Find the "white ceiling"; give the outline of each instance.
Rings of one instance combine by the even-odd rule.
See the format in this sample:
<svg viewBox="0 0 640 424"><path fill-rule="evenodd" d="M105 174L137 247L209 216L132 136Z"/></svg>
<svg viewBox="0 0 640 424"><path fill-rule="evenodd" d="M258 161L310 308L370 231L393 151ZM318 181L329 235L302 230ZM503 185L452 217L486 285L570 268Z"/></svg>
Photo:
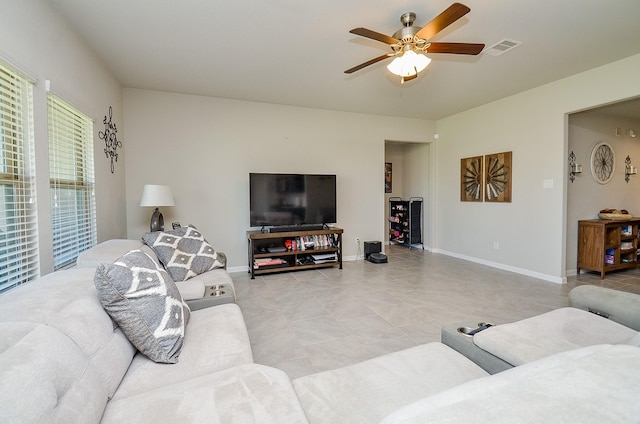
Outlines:
<svg viewBox="0 0 640 424"><path fill-rule="evenodd" d="M617 60L640 53L640 0L462 0L472 11L436 36L432 41L477 42L490 46L505 38L524 42L521 46L501 56L470 56L435 54L429 68L417 79L403 85L385 69L387 60L350 75L343 74L344 70L391 50L384 44L353 35L347 31L355 27L363 27L389 35L401 27L400 14L411 11L417 14L416 25L422 26L453 3L449 0L396 0L392 2L373 2L369 0L328 0L309 2L298 0L248 0L242 1L198 0L48 0L92 48L125 87L167 91L343 111L431 119L437 119Z"/></svg>

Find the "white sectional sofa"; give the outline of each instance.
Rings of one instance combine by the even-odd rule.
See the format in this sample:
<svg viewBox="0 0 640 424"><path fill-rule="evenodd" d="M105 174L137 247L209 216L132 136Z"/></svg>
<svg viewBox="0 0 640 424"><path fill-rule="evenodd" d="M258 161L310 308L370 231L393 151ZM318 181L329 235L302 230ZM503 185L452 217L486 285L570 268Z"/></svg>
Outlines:
<svg viewBox="0 0 640 424"><path fill-rule="evenodd" d="M479 332L468 338L456 332L460 325L454 325L443 327L442 338L443 342L467 356L490 373L494 373L537 360L554 354L589 346L601 344L627 344L640 346L640 295L591 285L582 285L572 289L569 294L569 306L561 308L516 322L492 326Z"/></svg>
<svg viewBox="0 0 640 424"><path fill-rule="evenodd" d="M183 347L177 364L155 363L137 351L103 309L93 283L95 269L85 268L55 272L0 297L0 423L48 423L147 422L151 423L206 422L304 422L305 417L291 386L289 379L284 372L253 363L249 339L240 309L234 304L225 304L192 312L187 328Z"/></svg>
<svg viewBox="0 0 640 424"><path fill-rule="evenodd" d="M640 418L640 348L628 345L601 345L566 351L492 376L464 356L439 342L423 345L339 369L291 380L282 370L253 363L251 348L242 314L237 304L229 303L191 311L181 350L176 364L156 363L138 351L104 310L94 280L97 268L87 267L55 272L0 296L0 422L5 423L285 423L520 422L638 422Z"/></svg>

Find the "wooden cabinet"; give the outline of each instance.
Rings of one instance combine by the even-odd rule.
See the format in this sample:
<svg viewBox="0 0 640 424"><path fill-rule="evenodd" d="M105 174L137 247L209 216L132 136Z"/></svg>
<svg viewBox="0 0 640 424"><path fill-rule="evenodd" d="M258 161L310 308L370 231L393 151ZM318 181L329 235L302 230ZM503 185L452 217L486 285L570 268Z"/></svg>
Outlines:
<svg viewBox="0 0 640 424"><path fill-rule="evenodd" d="M252 279L257 275L298 270L323 268L337 266L342 270L342 239L343 229L337 228L330 229L277 232L247 231L248 247L248 264Z"/></svg>
<svg viewBox="0 0 640 424"><path fill-rule="evenodd" d="M638 229L640 220L617 221L593 219L595 220L579 220L578 237L578 256L577 273L579 274L582 269L600 272L602 280L607 272L636 267L638 263Z"/></svg>

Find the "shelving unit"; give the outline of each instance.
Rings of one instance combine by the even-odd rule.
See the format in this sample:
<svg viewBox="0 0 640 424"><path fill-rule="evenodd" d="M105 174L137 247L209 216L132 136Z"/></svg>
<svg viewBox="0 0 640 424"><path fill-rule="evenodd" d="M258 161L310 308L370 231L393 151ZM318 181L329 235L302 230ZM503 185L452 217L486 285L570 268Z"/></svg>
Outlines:
<svg viewBox="0 0 640 424"><path fill-rule="evenodd" d="M605 278L606 273L618 270L633 268L638 265L638 229L640 220L617 221L594 219L578 221L578 259L577 270L578 276L582 269L600 272L601 280Z"/></svg>
<svg viewBox="0 0 640 424"><path fill-rule="evenodd" d="M422 213L423 197L412 197L408 200L403 200L399 197L389 197L389 240L390 244L399 244L411 248L419 245L424 248L422 240Z"/></svg>
<svg viewBox="0 0 640 424"><path fill-rule="evenodd" d="M343 228L331 228L320 230L308 230L279 232L247 231L248 249L248 264L252 280L257 275L273 273L332 267L338 266L342 270L342 240ZM256 261L268 259L277 259L275 264L256 266ZM314 261L314 256L333 255L334 259ZM306 245L303 251L302 244Z"/></svg>

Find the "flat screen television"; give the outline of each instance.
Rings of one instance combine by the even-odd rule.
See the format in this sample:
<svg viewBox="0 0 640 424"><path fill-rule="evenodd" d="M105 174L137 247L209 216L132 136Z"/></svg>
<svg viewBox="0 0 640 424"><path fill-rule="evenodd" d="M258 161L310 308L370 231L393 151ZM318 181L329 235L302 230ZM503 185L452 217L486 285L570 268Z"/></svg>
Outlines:
<svg viewBox="0 0 640 424"><path fill-rule="evenodd" d="M275 226L318 225L336 223L336 175L300 174L250 173L250 227Z"/></svg>

